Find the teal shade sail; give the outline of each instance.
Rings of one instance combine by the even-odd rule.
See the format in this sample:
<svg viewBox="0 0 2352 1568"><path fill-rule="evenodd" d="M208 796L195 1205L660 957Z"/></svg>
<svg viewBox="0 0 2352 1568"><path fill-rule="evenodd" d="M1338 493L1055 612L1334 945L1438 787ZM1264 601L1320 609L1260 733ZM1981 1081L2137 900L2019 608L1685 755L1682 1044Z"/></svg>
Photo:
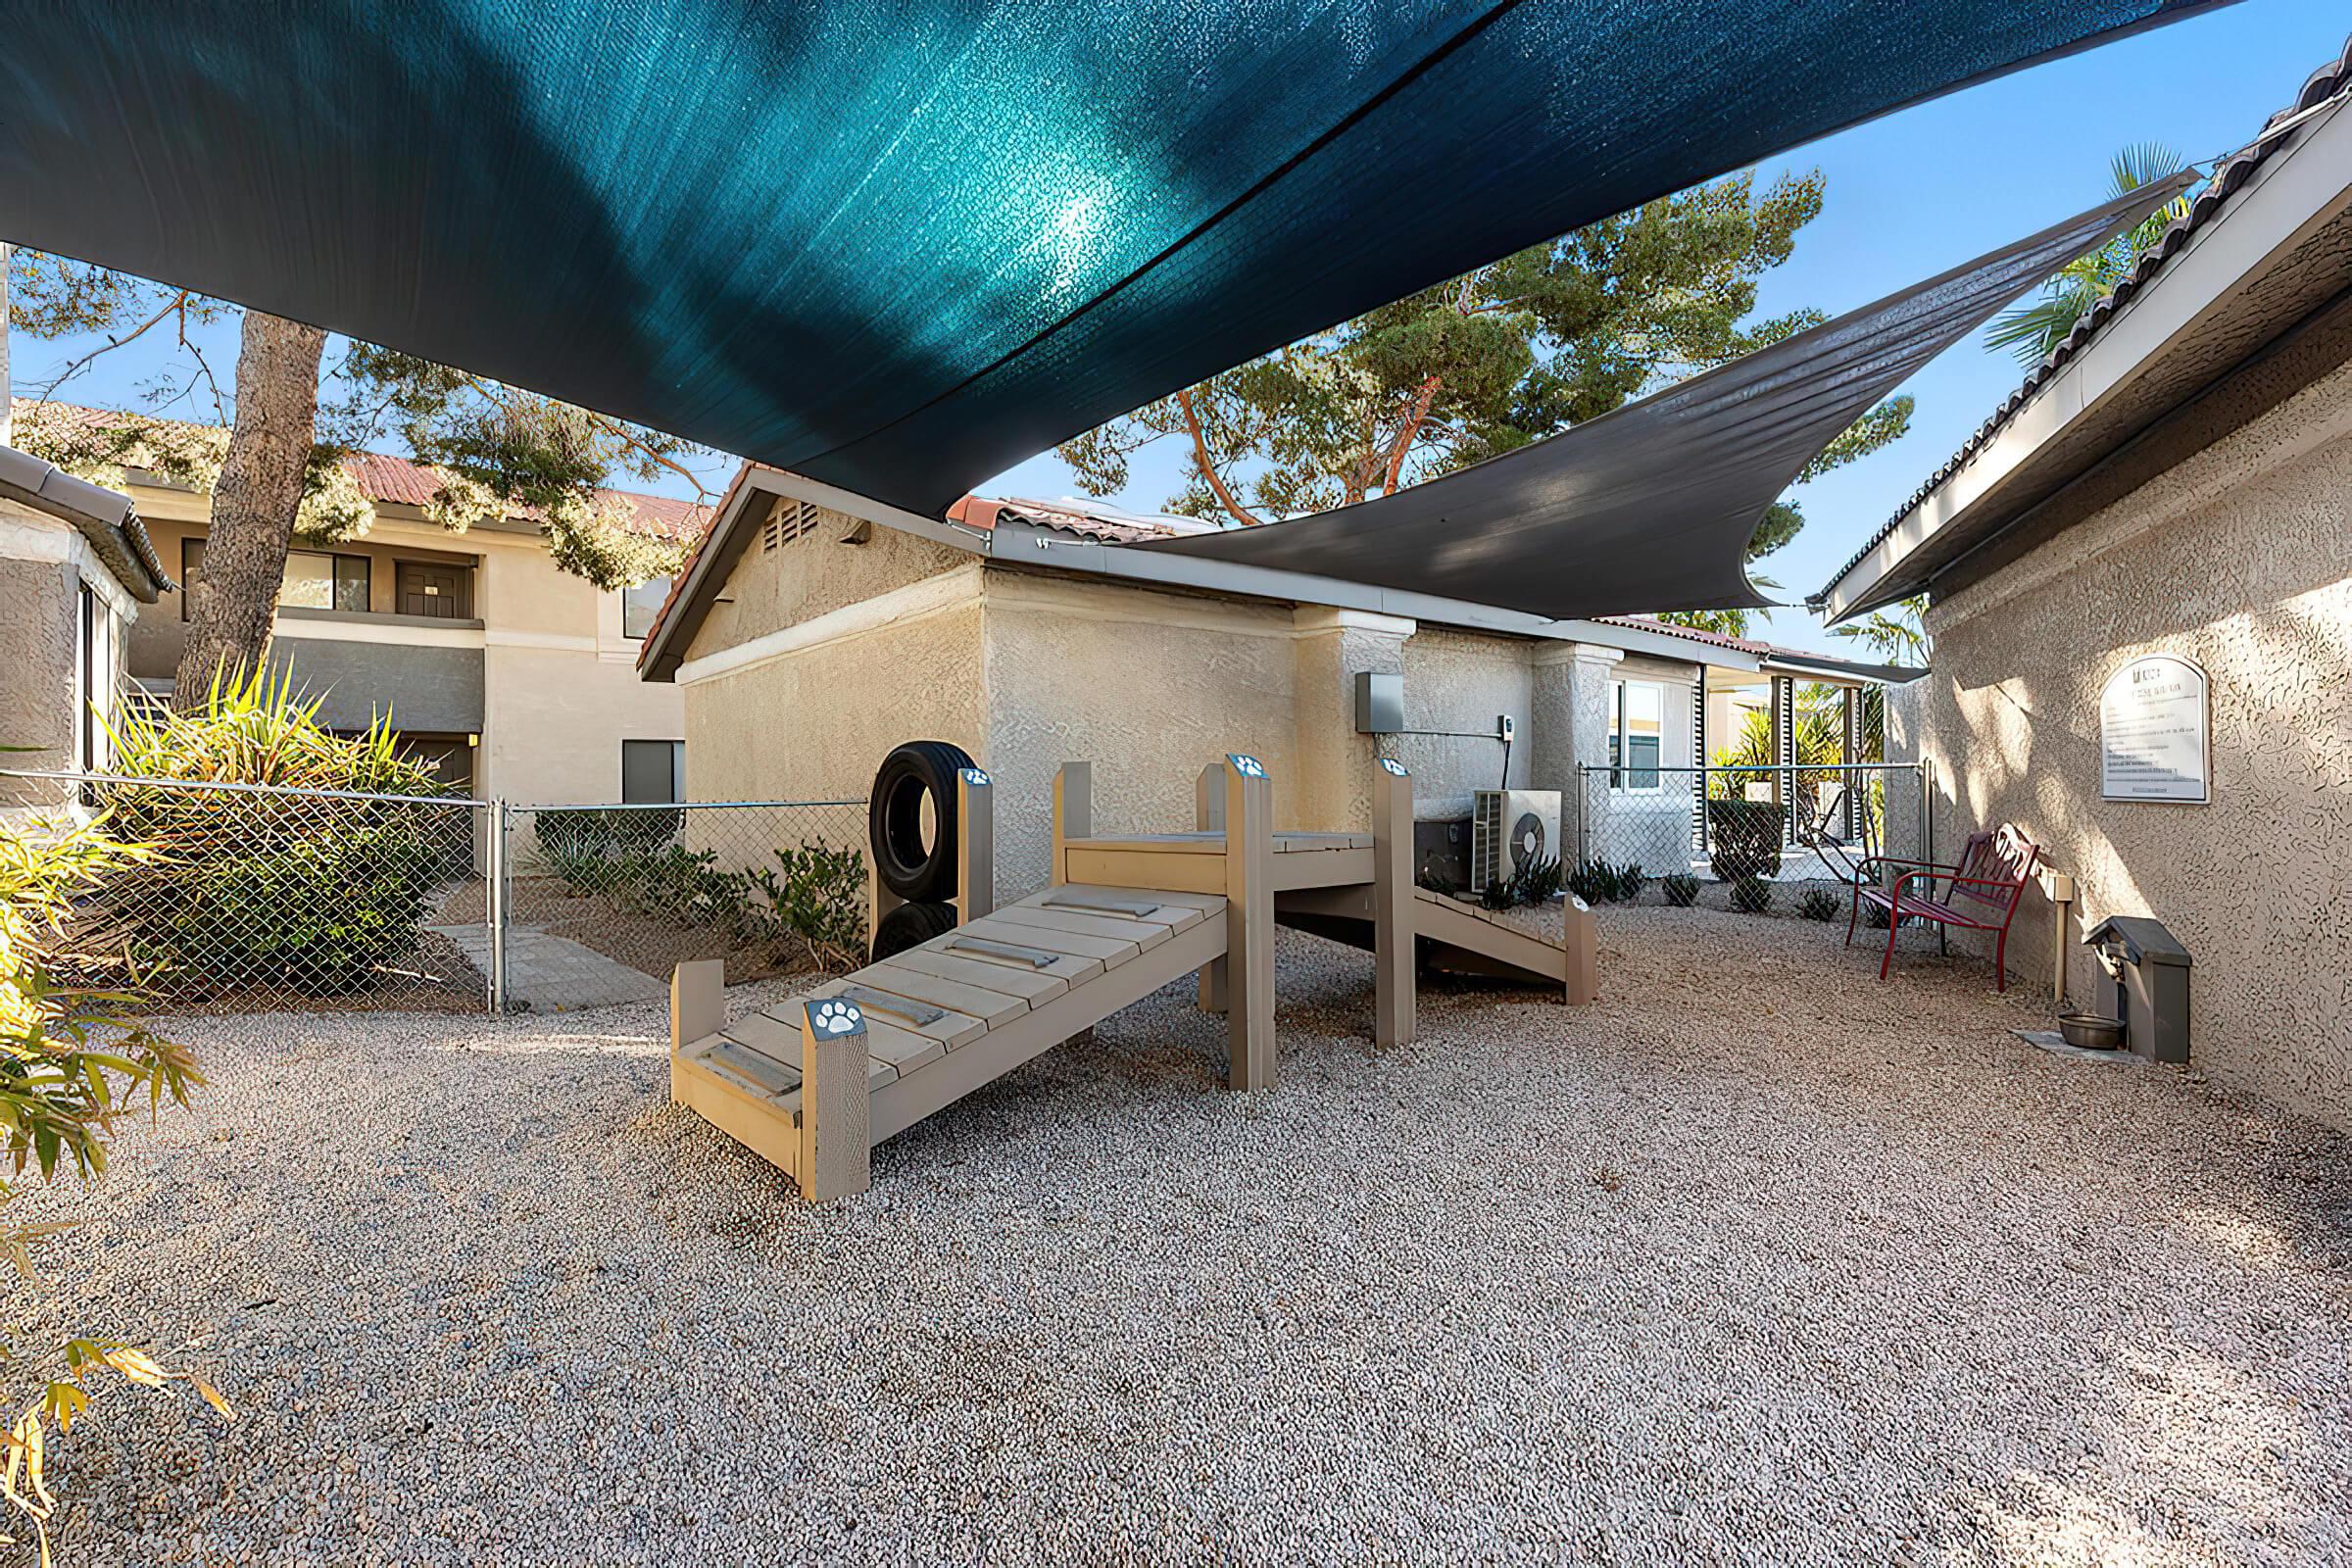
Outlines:
<svg viewBox="0 0 2352 1568"><path fill-rule="evenodd" d="M0 236L196 289L520 384L930 514L1013 462L1174 388L1448 275L1827 131L2086 42L2210 8L2220 0L28 0L11 8L0 62Z"/></svg>

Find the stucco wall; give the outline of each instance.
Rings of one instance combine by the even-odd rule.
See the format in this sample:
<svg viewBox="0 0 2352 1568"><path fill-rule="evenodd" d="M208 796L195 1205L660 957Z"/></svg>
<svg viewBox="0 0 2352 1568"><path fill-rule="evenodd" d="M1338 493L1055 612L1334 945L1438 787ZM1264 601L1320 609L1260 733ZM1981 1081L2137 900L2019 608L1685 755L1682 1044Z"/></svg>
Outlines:
<svg viewBox="0 0 2352 1568"><path fill-rule="evenodd" d="M1423 817L1469 815L1473 790L1502 788L1564 788L1557 782L1532 778L1539 717L1533 710L1534 674L1529 662L1537 643L1423 626L1404 644L1404 715L1408 729L1459 731L1453 736L1400 735L1391 741L1394 753L1414 774L1416 808ZM1496 737L1496 716L1508 713L1516 726L1505 780L1503 745ZM1362 812L1354 821L1369 820L1368 773Z"/></svg>
<svg viewBox="0 0 2352 1568"><path fill-rule="evenodd" d="M809 508L804 527L769 551L758 527L729 574L721 602L711 604L685 656L696 659L811 619L967 564L970 556L893 529L870 526L857 545L841 542L856 531L855 519L827 509Z"/></svg>
<svg viewBox="0 0 2352 1568"><path fill-rule="evenodd" d="M68 564L58 561L0 559L0 666L10 673L0 689L0 743L42 750L10 757L2 764L48 770L73 766L74 614L76 579Z"/></svg>
<svg viewBox="0 0 2352 1568"><path fill-rule="evenodd" d="M695 680L684 689L689 798L704 800L863 800L882 758L898 743L935 738L957 744L988 764L983 726L981 610L975 593L944 610L844 635L729 672ZM1017 802L999 811L1011 815Z"/></svg>
<svg viewBox="0 0 2352 1568"><path fill-rule="evenodd" d="M1305 798L1296 744L1293 617L1288 608L1251 606L994 570L989 574L985 628L988 745L983 760L997 782L997 882L1001 897L1021 897L1047 880L1051 839L1051 785L1062 760L1093 762L1097 830L1165 831L1194 825L1196 779L1203 766L1228 751L1247 751L1264 761L1272 776L1275 822L1293 824Z"/></svg>
<svg viewBox="0 0 2352 1568"><path fill-rule="evenodd" d="M2194 1060L2213 1074L2341 1125L2352 1125L2352 367L2338 370L2059 536L1931 609L1935 670L1918 692L1919 752L1937 769L1936 849L1950 853L1975 826L2015 819L2077 880L2080 900L2068 945L2067 985L2076 1001L2110 1000L2075 938L2108 912L2154 915L2193 952ZM2211 676L2212 805L2199 807L2103 802L2099 797L2098 695L2109 673L2149 652L2194 659ZM2034 899L2008 951L2012 969L2047 985L2052 963L2051 906Z"/></svg>

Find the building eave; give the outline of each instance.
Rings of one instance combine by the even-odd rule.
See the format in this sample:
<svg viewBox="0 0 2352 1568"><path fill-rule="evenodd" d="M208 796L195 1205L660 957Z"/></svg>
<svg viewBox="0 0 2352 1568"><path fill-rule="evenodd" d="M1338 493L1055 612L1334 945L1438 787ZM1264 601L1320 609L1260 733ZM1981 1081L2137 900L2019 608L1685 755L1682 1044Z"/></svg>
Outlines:
<svg viewBox="0 0 2352 1568"><path fill-rule="evenodd" d="M711 528L646 641L639 664L643 679L662 682L672 678L712 601L773 497L797 499L1007 566L1060 571L1131 584L1375 613L1439 626L1545 640L1595 644L1667 660L1751 671L1762 667L1760 655L1744 649L1716 647L1636 627L1580 619L1558 620L1433 596L1379 588L1338 579L1105 544L1016 520L1009 513L985 532L921 516L849 491L771 467L746 466L722 500Z"/></svg>

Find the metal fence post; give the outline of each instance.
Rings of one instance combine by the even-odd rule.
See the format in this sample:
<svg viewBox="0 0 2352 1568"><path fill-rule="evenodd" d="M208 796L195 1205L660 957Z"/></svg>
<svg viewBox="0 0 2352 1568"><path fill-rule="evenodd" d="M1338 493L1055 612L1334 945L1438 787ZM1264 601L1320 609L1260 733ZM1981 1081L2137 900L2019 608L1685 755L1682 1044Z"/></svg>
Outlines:
<svg viewBox="0 0 2352 1568"><path fill-rule="evenodd" d="M488 902L490 963L491 1010L494 1016L506 1015L506 946L509 887L508 862L508 805L503 798L493 798L490 804L489 840L490 892Z"/></svg>
<svg viewBox="0 0 2352 1568"><path fill-rule="evenodd" d="M1919 786L1921 832L1920 858L1932 863L1934 859L1933 815L1934 772L1932 760L1923 757L1917 765Z"/></svg>
<svg viewBox="0 0 2352 1568"><path fill-rule="evenodd" d="M1579 867L1592 862L1591 845L1592 808L1592 764L1578 764L1580 786L1577 816L1579 831Z"/></svg>

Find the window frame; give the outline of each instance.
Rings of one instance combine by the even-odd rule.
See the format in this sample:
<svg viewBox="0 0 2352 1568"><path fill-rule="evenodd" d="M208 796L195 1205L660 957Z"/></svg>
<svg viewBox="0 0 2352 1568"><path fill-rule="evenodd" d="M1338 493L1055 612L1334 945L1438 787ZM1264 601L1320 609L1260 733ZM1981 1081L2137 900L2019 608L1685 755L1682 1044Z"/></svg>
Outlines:
<svg viewBox="0 0 2352 1568"><path fill-rule="evenodd" d="M310 549L288 549L285 568L281 569L280 605L285 604L286 573L298 560L325 562L327 568L325 578L329 602L326 606L303 605L294 608L319 609L346 613L366 613L370 610L372 589L371 561L368 556ZM360 603L355 606L344 603L345 588L352 579L348 569L356 565Z"/></svg>
<svg viewBox="0 0 2352 1568"><path fill-rule="evenodd" d="M643 738L623 738L620 742L620 775L618 795L619 804L633 806L681 805L685 798L684 743L682 739ZM665 800L632 800L629 793L631 773L629 760L631 747L667 747L669 751L669 797Z"/></svg>
<svg viewBox="0 0 2352 1568"><path fill-rule="evenodd" d="M1609 682L1607 714L1608 787L1612 792L1631 795L1661 795L1664 789L1664 739L1667 727L1666 682L1640 678L1616 678ZM1634 762L1628 754L1630 740L1628 692L1631 687L1642 687L1655 695L1656 757L1645 765ZM1648 784L1628 782L1647 774Z"/></svg>
<svg viewBox="0 0 2352 1568"><path fill-rule="evenodd" d="M672 590L675 579L674 574L649 579L644 583L617 590L620 603L620 631L625 640L641 642L649 635L654 621ZM641 630L630 631L631 596L652 588L657 584L661 584L661 591L646 609L645 624Z"/></svg>

